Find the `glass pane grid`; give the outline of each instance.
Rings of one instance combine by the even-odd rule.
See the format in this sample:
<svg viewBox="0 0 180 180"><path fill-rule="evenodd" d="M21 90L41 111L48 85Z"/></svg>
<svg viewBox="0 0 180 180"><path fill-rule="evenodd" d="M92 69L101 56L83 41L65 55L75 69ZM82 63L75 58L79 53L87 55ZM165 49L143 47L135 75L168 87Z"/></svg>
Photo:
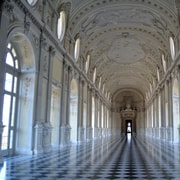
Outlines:
<svg viewBox="0 0 180 180"><path fill-rule="evenodd" d="M13 76L11 74L7 73L6 72L5 81L5 90L11 92L12 90L13 80Z"/></svg>

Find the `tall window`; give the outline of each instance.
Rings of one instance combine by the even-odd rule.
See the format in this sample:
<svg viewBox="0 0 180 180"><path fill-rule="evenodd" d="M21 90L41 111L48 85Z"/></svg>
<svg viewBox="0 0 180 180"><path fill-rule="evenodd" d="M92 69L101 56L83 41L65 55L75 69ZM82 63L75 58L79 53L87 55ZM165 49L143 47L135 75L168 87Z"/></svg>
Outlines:
<svg viewBox="0 0 180 180"><path fill-rule="evenodd" d="M160 77L159 68L157 68L157 77L158 81L160 81Z"/></svg>
<svg viewBox="0 0 180 180"><path fill-rule="evenodd" d="M57 27L57 35L59 40L62 41L64 37L65 31L66 22L65 13L64 11L61 11L59 15Z"/></svg>
<svg viewBox="0 0 180 180"><path fill-rule="evenodd" d="M6 63L5 68L5 73L4 92L3 111L3 125L5 125L2 136L2 145L1 149L6 151L5 152L8 154L10 154L10 150L13 150L14 145L15 129L16 116L17 116L16 112L18 93L18 88L19 80L18 82L19 70L19 65L16 52L12 45L12 44L9 43L7 47Z"/></svg>
<svg viewBox="0 0 180 180"><path fill-rule="evenodd" d="M85 65L85 72L87 73L89 69L90 61L90 55L88 53Z"/></svg>
<svg viewBox="0 0 180 180"><path fill-rule="evenodd" d="M164 72L166 72L167 67L165 57L163 53L161 58L163 66Z"/></svg>
<svg viewBox="0 0 180 180"><path fill-rule="evenodd" d="M77 61L79 57L80 49L80 38L77 38L75 42L74 56L75 60Z"/></svg>
<svg viewBox="0 0 180 180"><path fill-rule="evenodd" d="M94 68L93 75L93 83L95 83L96 79L96 68Z"/></svg>
<svg viewBox="0 0 180 180"><path fill-rule="evenodd" d="M172 36L170 36L169 39L170 50L172 59L174 60L175 58L175 47L174 40Z"/></svg>

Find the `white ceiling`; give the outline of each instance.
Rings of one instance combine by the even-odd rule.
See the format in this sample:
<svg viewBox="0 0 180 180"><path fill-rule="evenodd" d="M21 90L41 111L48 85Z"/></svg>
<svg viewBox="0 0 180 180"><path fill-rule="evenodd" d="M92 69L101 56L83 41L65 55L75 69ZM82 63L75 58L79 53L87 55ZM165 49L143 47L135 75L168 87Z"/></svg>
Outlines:
<svg viewBox="0 0 180 180"><path fill-rule="evenodd" d="M72 5L69 18L68 27L73 38L79 32L81 39L81 52L85 57L87 53L91 53L91 70L95 67L97 68L97 81L100 76L102 77L102 81L105 85L106 90L113 94L120 89L136 89L145 95L153 81L157 82L157 68L159 69L161 77L163 73L163 69L161 59L162 52L165 53L166 61L170 60L169 53L170 53L169 46L169 37L171 33L176 37L178 30L177 12L174 0L71 0Z"/></svg>

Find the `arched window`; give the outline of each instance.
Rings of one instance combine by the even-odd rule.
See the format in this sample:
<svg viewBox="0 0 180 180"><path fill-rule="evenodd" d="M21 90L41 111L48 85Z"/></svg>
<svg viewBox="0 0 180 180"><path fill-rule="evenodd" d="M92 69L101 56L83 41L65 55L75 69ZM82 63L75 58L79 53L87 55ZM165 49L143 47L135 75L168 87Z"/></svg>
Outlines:
<svg viewBox="0 0 180 180"><path fill-rule="evenodd" d="M85 65L85 72L87 73L89 69L90 61L90 55L88 53Z"/></svg>
<svg viewBox="0 0 180 180"><path fill-rule="evenodd" d="M57 26L57 35L59 40L62 41L64 37L65 33L65 28L66 30L65 26L66 28L66 19L65 12L63 11L61 11L59 15Z"/></svg>
<svg viewBox="0 0 180 180"><path fill-rule="evenodd" d="M74 56L75 60L77 61L79 57L80 49L80 38L77 38L75 42Z"/></svg>
<svg viewBox="0 0 180 180"><path fill-rule="evenodd" d="M27 0L28 4L32 6L34 6L36 4L37 0Z"/></svg>
<svg viewBox="0 0 180 180"><path fill-rule="evenodd" d="M163 53L161 58L163 66L164 72L166 72L167 66L166 67L166 62L164 54Z"/></svg>
<svg viewBox="0 0 180 180"><path fill-rule="evenodd" d="M102 79L102 77L100 77L99 82L99 89L101 89Z"/></svg>
<svg viewBox="0 0 180 180"><path fill-rule="evenodd" d="M158 69L157 67L157 80L160 81L160 80L159 67Z"/></svg>
<svg viewBox="0 0 180 180"><path fill-rule="evenodd" d="M93 83L95 83L96 79L96 68L94 68L93 77Z"/></svg>
<svg viewBox="0 0 180 180"><path fill-rule="evenodd" d="M172 36L170 36L169 39L170 50L172 59L174 60L175 58L175 47L174 40Z"/></svg>
<svg viewBox="0 0 180 180"><path fill-rule="evenodd" d="M1 149L5 151L3 152L8 155L9 154L11 154L10 151L13 151L14 142L15 124L17 116L16 112L18 96L19 75L20 71L19 70L19 64L16 52L14 48L10 42L7 47L7 51L5 65L5 80L4 85L3 104L3 125L5 125L2 136L2 142Z"/></svg>

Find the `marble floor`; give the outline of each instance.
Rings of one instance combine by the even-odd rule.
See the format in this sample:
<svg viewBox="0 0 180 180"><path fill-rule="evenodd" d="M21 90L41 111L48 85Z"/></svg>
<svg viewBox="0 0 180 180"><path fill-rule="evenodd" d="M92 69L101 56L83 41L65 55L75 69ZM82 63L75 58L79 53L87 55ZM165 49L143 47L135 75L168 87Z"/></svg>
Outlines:
<svg viewBox="0 0 180 180"><path fill-rule="evenodd" d="M149 179L170 179L180 179L180 146L174 144L142 138L136 137L130 135L128 136L119 137L114 138L110 137L92 142L88 142L80 145L75 145L56 151L49 153L39 155L31 156L30 155L18 156L4 159L4 165L0 169L0 180L49 180L66 179L68 180L75 179L136 179L140 180Z"/></svg>

